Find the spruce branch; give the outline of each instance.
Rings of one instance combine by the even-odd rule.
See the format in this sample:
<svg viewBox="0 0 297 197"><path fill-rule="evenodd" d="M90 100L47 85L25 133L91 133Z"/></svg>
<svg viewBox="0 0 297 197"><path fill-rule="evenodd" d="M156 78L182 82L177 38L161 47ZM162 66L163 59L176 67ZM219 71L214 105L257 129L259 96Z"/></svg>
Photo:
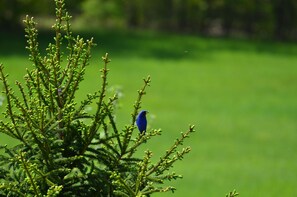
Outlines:
<svg viewBox="0 0 297 197"><path fill-rule="evenodd" d="M146 150L145 155L142 162L139 163L140 170L139 168L137 179L136 177L135 189L135 193L138 194L140 190L142 185L145 185L146 173L148 166L149 163L152 156L152 152L151 151L147 151Z"/></svg>
<svg viewBox="0 0 297 197"><path fill-rule="evenodd" d="M147 177L148 176L154 173L157 175L159 175L163 173L164 171L169 169L176 160L182 159L184 154L185 154L191 151L190 147L184 148L183 147L182 151L176 151L176 150L179 146L183 144L184 139L189 137L190 133L194 132L194 125L191 125L188 131L184 133L181 133L181 137L177 139L175 143L171 146L169 150L167 150L164 156L160 158L160 160L154 165L152 165L147 173Z"/></svg>
<svg viewBox="0 0 297 197"><path fill-rule="evenodd" d="M7 183L0 183L0 191L6 191L10 193L14 194L21 197L27 197L25 196L27 195L22 192L18 190L18 186L17 184Z"/></svg>
<svg viewBox="0 0 297 197"><path fill-rule="evenodd" d="M104 66L101 70L102 76L101 74L102 82L101 90L100 92L97 104L97 107L94 118L85 139L85 144L83 148L81 150L81 154L85 154L84 153L89 145L93 139L98 129L103 122L103 120L107 115L107 113L102 110L104 110L103 101L104 97L105 99L106 93L107 81L107 77L108 71L107 66L110 61L110 60L108 57L108 53L106 53L105 56L102 57L103 63L104 61Z"/></svg>
<svg viewBox="0 0 297 197"><path fill-rule="evenodd" d="M141 134L136 138L134 145L130 147L127 151L128 155L128 159L129 158L136 152L137 148L148 140L155 136L160 135L161 135L161 129L155 129L147 133L143 134Z"/></svg>
<svg viewBox="0 0 297 197"><path fill-rule="evenodd" d="M151 78L149 75L148 77L143 79L144 83L143 87L139 90L138 91L138 97L134 105L134 110L132 114L131 113L132 117L132 120L131 125L135 125L134 124L136 120L136 117L140 108L141 108L141 102L142 98L146 93L146 89L148 85L149 87L151 82Z"/></svg>
<svg viewBox="0 0 297 197"><path fill-rule="evenodd" d="M46 197L55 197L59 195L63 188L63 186L60 186L54 185L52 186L48 189Z"/></svg>
<svg viewBox="0 0 297 197"><path fill-rule="evenodd" d="M124 155L127 153L127 149L129 145L132 135L133 129L134 131L136 118L138 112L141 107L141 103L142 97L146 94L146 90L147 86L150 86L151 78L149 75L148 77L143 79L144 83L143 87L139 90L138 91L138 95L137 99L134 104L134 110L131 115L132 117L131 125L126 127L124 131L123 142L123 148L121 151L123 152L120 154Z"/></svg>
<svg viewBox="0 0 297 197"><path fill-rule="evenodd" d="M116 123L112 114L112 111L111 110L107 110L109 120L112 127L113 131L114 132L116 137L117 143L118 144L121 151L123 150L123 148L122 141L121 141L119 132L117 128ZM107 107L106 105L105 107Z"/></svg>
<svg viewBox="0 0 297 197"><path fill-rule="evenodd" d="M5 75L3 70L3 66L4 65L0 64L0 80L2 80L4 87L4 92L6 96L7 102L7 110L5 114L5 116L10 118L12 123L13 129L13 130L8 127L5 128L8 128L8 132L11 132L11 136L13 136L17 138L17 139L21 141L25 144L27 144L27 143L23 137L22 133L21 132L18 128L17 121L15 117L15 113L13 111L13 106L12 97L14 93L13 92L9 85L8 86L7 77L9 75ZM5 126L6 124L1 122L2 126Z"/></svg>
<svg viewBox="0 0 297 197"><path fill-rule="evenodd" d="M150 188L149 186L147 187L142 191L142 195L149 195L155 193L161 193L170 191L173 192L177 189L176 188L171 186L163 187L155 187L151 186ZM150 184L152 184L151 182Z"/></svg>
<svg viewBox="0 0 297 197"><path fill-rule="evenodd" d="M123 177L121 177L121 175L119 173L113 172L110 177L112 179L112 183L119 188L123 189L122 192L123 192L128 196L136 196L136 194L133 190L127 183Z"/></svg>
<svg viewBox="0 0 297 197"><path fill-rule="evenodd" d="M42 90L39 78L40 79L39 75L36 70L30 71L27 68L27 75L25 76L26 84L29 96L33 99L30 100L31 104L34 100L34 96L37 95L38 99L38 105L40 106L43 104L50 107L51 112L54 113L55 109L53 98L51 91L50 91L47 83L47 88L49 95L46 97L43 93L43 88Z"/></svg>
<svg viewBox="0 0 297 197"><path fill-rule="evenodd" d="M28 101L27 96L25 93L24 88L20 82L16 81L16 85L17 85L21 93L23 99L23 103L25 104L26 109L29 109Z"/></svg>
<svg viewBox="0 0 297 197"><path fill-rule="evenodd" d="M33 176L35 176L32 173L32 166L30 166L30 164L26 159L25 161L24 155L25 157L24 153L21 152L19 155L19 158L18 158L22 165L29 179L29 181L32 187L34 192L37 197L41 196L38 185L36 181Z"/></svg>
<svg viewBox="0 0 297 197"><path fill-rule="evenodd" d="M71 67L66 67L65 69L64 76L61 78L64 79L68 74L68 78L65 86L62 88L61 95L62 95L69 98L66 99L71 102L74 98L76 91L78 90L79 84L83 79L84 74L85 72L85 68L88 64L89 61L91 57L91 49L93 45L94 47L93 38L90 38L92 39L86 41L86 43L81 39L77 40L75 46L74 46L78 51L75 50L73 57L69 57L74 59L72 64L70 65L75 68L80 68L76 70L74 69L68 69Z"/></svg>

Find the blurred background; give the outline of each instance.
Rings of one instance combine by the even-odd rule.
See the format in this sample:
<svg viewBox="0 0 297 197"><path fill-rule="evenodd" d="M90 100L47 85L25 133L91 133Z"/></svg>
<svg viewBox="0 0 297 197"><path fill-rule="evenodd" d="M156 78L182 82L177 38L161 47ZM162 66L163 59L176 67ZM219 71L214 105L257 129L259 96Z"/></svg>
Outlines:
<svg viewBox="0 0 297 197"><path fill-rule="evenodd" d="M87 93L91 93L100 88L100 76L101 56L108 52L111 58L109 80L110 92L119 91L121 96L117 113L117 122L122 126L129 123L134 101L137 97L137 91L142 85L142 79L148 75L152 76L152 82L143 101L142 107L150 112L148 118L150 129L162 127L163 135L147 143L143 150L152 149L156 161L179 135L181 131L186 131L189 124L195 124L197 132L184 144L192 146L192 152L174 167L174 171L184 175L183 179L168 184L176 186L177 190L173 195L169 193L159 194L154 196L223 196L234 188L243 196L275 197L280 196L297 196L297 66L297 0L289 0L149 0L66 0L66 7L73 17L72 21L74 33L87 38L93 37L98 45L93 50L93 56L77 99L83 99ZM54 4L52 0L0 0L0 62L3 63L12 85L15 80L22 81L27 68L32 66L28 59L22 21L27 13L38 21L40 48L44 52L48 42L53 42L51 26L54 22ZM16 143L0 133L0 144L11 144ZM5 101L2 97L0 111L5 110Z"/></svg>
<svg viewBox="0 0 297 197"><path fill-rule="evenodd" d="M182 33L190 33L208 35L239 37L240 36L256 38L266 38L288 40L297 38L297 1L293 0L238 0L235 2L231 0L153 0L149 1L141 0L66 0L67 8L77 21L82 28L89 27L108 27L152 29ZM1 29L5 29L20 26L22 16L28 14L37 16L43 18L51 18L54 10L53 0L0 0L0 21Z"/></svg>

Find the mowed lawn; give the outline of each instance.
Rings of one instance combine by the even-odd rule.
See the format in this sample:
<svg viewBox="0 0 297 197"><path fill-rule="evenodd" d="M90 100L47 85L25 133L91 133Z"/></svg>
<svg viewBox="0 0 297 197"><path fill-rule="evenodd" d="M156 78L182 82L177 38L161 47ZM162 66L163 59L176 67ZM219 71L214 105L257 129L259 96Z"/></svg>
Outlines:
<svg viewBox="0 0 297 197"><path fill-rule="evenodd" d="M109 53L112 60L110 64L109 85L111 92L118 89L122 94L117 111L117 122L122 126L129 123L134 101L137 96L137 90L142 86L144 77L151 75L152 82L143 101L142 107L150 112L148 116L149 128L162 128L163 134L144 145L143 150L150 149L154 151L154 159L158 159L180 134L181 130L185 132L190 124L195 124L197 131L183 144L192 146L192 152L174 167L174 171L184 175L184 179L167 183L176 186L177 190L174 194L168 193L154 195L159 197L172 196L180 197L189 196L223 196L229 191L235 189L243 196L258 196L265 197L288 196L297 196L297 59L297 44L291 43L287 44L279 43L240 40L205 38L189 36L148 33L110 32L101 32L84 35L88 37L94 36L98 46L94 47L92 60L77 98L82 99L85 94L96 91L100 86L100 77L101 57L105 52ZM10 76L11 82L17 79L22 80L26 67L30 67L25 46L25 42L22 36L4 34L0 39L0 62L4 63L5 69ZM6 136L0 133L0 144L12 144ZM44 33L40 39L42 48L49 39Z"/></svg>

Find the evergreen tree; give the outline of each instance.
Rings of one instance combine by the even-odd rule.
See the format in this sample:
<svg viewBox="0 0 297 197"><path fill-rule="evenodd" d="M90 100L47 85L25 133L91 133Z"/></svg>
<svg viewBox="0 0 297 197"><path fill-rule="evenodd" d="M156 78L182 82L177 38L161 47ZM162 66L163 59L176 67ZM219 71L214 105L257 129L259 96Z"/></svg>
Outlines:
<svg viewBox="0 0 297 197"><path fill-rule="evenodd" d="M4 145L0 146L4 153L0 153L0 196L121 196L146 196L156 192L175 191L174 187L164 185L164 181L182 178L170 170L174 163L190 151L190 147L180 148L184 141L194 130L194 126L190 126L188 130L180 136L157 162L151 162L152 154L150 150L145 151L142 157L137 157L135 154L138 148L153 137L161 134L161 130L155 129L148 131L144 134L131 135L136 131L135 121L137 114L140 110L142 97L146 94L146 89L150 84L150 77L144 78L144 85L138 92L138 97L134 105L130 123L122 129L118 128L114 115L114 109L117 96L107 97L106 90L107 90L110 59L106 53L102 58L103 64L101 71L102 84L98 91L93 94L88 94L80 104L75 101L75 97L81 83L84 79L85 70L91 57L91 49L94 44L92 39L86 40L78 36L74 36L71 30L70 20L71 18L65 8L64 0L55 0L56 8L56 22L53 27L55 33L54 42L49 44L46 50L46 55L41 55L37 39L38 33L33 18L28 17L24 20L26 27L27 48L30 53L30 60L33 64L33 69L27 71L24 84L16 82L20 94L15 94L9 84L8 77L4 72L3 65L0 65L0 74L4 89L7 105L4 119L0 121L0 133L5 134L18 141L17 145L11 148ZM87 112L85 108L95 102L97 107L94 113ZM63 62L64 52L67 56L67 62ZM67 45L66 49L62 48L65 41Z"/></svg>

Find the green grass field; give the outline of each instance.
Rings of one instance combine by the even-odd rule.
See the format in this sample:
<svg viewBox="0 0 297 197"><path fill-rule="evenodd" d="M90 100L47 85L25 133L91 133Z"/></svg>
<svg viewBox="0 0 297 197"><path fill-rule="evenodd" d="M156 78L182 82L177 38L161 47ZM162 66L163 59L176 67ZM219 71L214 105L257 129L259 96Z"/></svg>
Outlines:
<svg viewBox="0 0 297 197"><path fill-rule="evenodd" d="M169 147L181 131L187 130L189 124L195 124L197 132L184 144L192 146L192 152L174 167L174 171L183 174L184 178L171 184L178 188L173 196L179 197L190 196L222 196L235 188L243 196L275 197L280 196L297 196L297 75L297 44L292 44L225 39L217 39L149 33L107 32L101 32L92 34L86 34L87 37L94 36L98 46L94 48L92 61L77 98L82 98L86 93L93 92L100 87L100 75L101 57L105 52L109 53L112 60L110 67L109 83L110 87L120 88L123 94L117 113L117 121L122 126L129 122L133 104L137 94L136 90L142 86L142 78L151 75L152 83L143 101L143 108L150 111L148 119L150 128L162 128L163 135L146 144L143 150L152 149L156 160ZM0 40L0 62L4 63L6 72L10 74L11 81L21 80L25 72L25 68L31 65L28 59L23 36L3 34ZM0 143L11 144L8 138L0 133ZM42 48L49 39L45 34L41 38ZM170 192L156 195L161 197L172 196Z"/></svg>

